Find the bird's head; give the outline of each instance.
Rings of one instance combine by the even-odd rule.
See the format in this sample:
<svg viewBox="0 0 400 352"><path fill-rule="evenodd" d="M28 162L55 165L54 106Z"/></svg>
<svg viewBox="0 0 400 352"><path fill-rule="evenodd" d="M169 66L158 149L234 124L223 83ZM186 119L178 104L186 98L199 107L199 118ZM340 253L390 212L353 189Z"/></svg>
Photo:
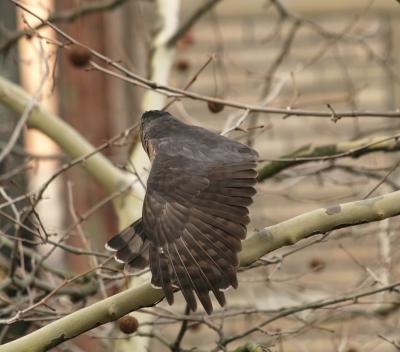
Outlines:
<svg viewBox="0 0 400 352"><path fill-rule="evenodd" d="M168 112L159 110L151 110L144 112L141 118L141 120L142 124L147 122L152 121L158 118L167 115L171 116L170 115Z"/></svg>
<svg viewBox="0 0 400 352"><path fill-rule="evenodd" d="M150 148L149 140L158 136L161 131L165 128L165 123L164 125L165 120L169 120L174 118L167 112L159 110L150 110L145 112L144 112L141 118L140 131L140 135L143 148L144 148L151 159L151 152Z"/></svg>

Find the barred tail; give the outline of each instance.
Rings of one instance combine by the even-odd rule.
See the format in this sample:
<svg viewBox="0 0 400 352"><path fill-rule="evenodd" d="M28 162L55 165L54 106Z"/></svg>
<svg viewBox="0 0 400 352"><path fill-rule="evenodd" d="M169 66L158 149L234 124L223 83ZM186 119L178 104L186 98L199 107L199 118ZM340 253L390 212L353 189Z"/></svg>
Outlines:
<svg viewBox="0 0 400 352"><path fill-rule="evenodd" d="M148 264L149 253L148 255L149 242L146 237L143 227L142 219L140 218L121 232L110 239L105 245L106 249L115 252L115 260L125 264L125 269L132 271L132 269L144 269Z"/></svg>

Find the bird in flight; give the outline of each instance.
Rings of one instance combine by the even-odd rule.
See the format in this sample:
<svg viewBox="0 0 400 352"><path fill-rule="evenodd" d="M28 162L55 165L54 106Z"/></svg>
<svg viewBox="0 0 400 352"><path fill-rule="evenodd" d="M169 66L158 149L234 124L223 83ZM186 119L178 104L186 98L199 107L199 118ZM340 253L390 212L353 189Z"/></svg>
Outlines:
<svg viewBox="0 0 400 352"><path fill-rule="evenodd" d="M213 309L210 297L210 290L222 307L226 303L224 291L231 286L237 288L238 284L237 279L238 253L241 249L241 241L246 236L246 225L250 222L248 208L255 193L257 152L247 146L200 127L184 124L165 111L154 110L145 112L141 117L140 135L143 147L146 151L152 163L146 190L141 218L107 242L106 247L115 252L115 260L125 263L126 269L144 269L149 263L152 275L151 284L162 289L170 306L174 301L173 291L180 289L190 309L195 312L197 306L196 295L207 313L211 314Z"/></svg>

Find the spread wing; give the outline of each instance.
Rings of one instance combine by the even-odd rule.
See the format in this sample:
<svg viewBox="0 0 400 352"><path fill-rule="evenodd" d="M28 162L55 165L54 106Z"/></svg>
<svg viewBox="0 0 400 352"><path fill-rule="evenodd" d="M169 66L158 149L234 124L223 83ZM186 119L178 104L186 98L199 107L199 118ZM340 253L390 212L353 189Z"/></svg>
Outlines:
<svg viewBox="0 0 400 352"><path fill-rule="evenodd" d="M249 222L248 208L256 191L253 187L256 182L256 152L242 145L236 158L230 153L228 160L212 161L208 158L203 162L188 157L168 155L157 153L149 176L143 210L143 227L149 244L149 259L152 276L152 284L163 289L169 304L173 304L173 289L179 288L190 308L194 311L197 307L195 295L199 298L202 305L209 314L213 311L209 294L211 290L221 305L225 304L224 290L230 286L237 287L236 268L238 264L238 252L241 248L241 241L246 235L246 226Z"/></svg>

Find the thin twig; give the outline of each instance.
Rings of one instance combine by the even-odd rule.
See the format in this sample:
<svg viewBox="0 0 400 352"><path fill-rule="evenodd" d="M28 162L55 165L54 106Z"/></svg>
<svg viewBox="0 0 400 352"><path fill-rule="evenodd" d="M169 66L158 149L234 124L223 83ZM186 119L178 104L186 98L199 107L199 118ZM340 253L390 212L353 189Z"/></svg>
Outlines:
<svg viewBox="0 0 400 352"><path fill-rule="evenodd" d="M179 352L180 350L180 345L185 334L187 330L188 326L188 320L183 320L181 326L174 343L172 344L171 349L172 352ZM184 313L185 316L189 315L190 311L190 309L189 305L186 304L185 310Z"/></svg>
<svg viewBox="0 0 400 352"><path fill-rule="evenodd" d="M121 5L128 0L101 0L103 1L89 2L80 2L78 7L57 12L50 13L47 19L48 21L57 23L58 22L71 22L81 17L97 12L111 10ZM36 31L48 25L42 22L28 30L20 30L16 31L8 36L8 40L0 45L0 52L9 50L11 46L15 44L19 40L23 37L32 35L32 31Z"/></svg>

